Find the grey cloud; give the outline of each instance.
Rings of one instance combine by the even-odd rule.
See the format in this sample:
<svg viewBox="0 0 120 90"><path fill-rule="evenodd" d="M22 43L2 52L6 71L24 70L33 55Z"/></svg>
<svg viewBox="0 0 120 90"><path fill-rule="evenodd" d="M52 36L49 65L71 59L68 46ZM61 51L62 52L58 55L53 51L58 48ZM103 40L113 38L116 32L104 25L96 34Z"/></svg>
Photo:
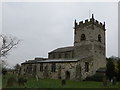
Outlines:
<svg viewBox="0 0 120 90"><path fill-rule="evenodd" d="M73 26L74 20L81 21L89 18L89 10L91 10L91 13L94 13L96 19L102 22L106 21L107 35L107 39L106 37L107 43L107 56L109 56L113 55L117 56L118 51L117 53L118 48L117 43L118 43L117 36L118 29L117 28L117 18L118 20L117 13L117 3L98 3L100 2L92 3L93 2L87 3L78 3L80 2L72 3L31 3L33 2L25 3L16 3L10 2L12 3L3 3L3 30L4 33L11 34L21 39L22 41L18 48L11 51L11 52L7 59L10 64L13 65L16 63L20 63L23 62L28 59L32 59L36 57L36 56L47 57L47 53L52 50L59 47L65 46L69 46L73 45L74 37L74 33ZM113 49L111 48L116 47Z"/></svg>

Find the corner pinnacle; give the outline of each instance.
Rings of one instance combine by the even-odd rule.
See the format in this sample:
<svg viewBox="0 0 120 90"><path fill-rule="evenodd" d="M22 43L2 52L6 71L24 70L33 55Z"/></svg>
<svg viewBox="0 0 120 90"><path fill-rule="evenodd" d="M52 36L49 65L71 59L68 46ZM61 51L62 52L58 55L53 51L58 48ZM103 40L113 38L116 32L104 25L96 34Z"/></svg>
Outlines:
<svg viewBox="0 0 120 90"><path fill-rule="evenodd" d="M94 19L94 14L92 14L92 19Z"/></svg>

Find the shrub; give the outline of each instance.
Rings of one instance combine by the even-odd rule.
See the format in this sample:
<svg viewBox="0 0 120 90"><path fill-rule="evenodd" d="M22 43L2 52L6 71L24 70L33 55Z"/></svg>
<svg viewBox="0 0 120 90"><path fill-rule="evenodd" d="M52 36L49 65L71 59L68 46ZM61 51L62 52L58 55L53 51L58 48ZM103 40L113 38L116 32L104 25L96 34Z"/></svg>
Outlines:
<svg viewBox="0 0 120 90"><path fill-rule="evenodd" d="M7 71L7 70L3 68L2 71L2 75L6 75Z"/></svg>
<svg viewBox="0 0 120 90"><path fill-rule="evenodd" d="M103 75L98 75L96 74L92 76L86 78L85 81L103 81Z"/></svg>
<svg viewBox="0 0 120 90"><path fill-rule="evenodd" d="M27 81L27 79L23 77L19 77L18 79L18 83L21 87L21 85L25 86L24 85Z"/></svg>
<svg viewBox="0 0 120 90"><path fill-rule="evenodd" d="M7 86L10 87L14 86L16 83L16 79L13 77L11 77L7 79Z"/></svg>
<svg viewBox="0 0 120 90"><path fill-rule="evenodd" d="M62 86L66 84L66 80L62 80L61 83Z"/></svg>

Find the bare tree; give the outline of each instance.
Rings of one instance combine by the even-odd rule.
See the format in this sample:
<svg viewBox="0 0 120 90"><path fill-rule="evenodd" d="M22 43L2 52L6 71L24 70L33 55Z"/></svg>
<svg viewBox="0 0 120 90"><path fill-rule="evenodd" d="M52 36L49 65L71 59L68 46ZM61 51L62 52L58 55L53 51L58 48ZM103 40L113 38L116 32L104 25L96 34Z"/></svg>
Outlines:
<svg viewBox="0 0 120 90"><path fill-rule="evenodd" d="M1 71L4 76L7 72L7 67L8 65L6 61L2 60L1 66L2 64L1 69Z"/></svg>
<svg viewBox="0 0 120 90"><path fill-rule="evenodd" d="M15 72L19 75L20 75L21 66L18 64L17 63L14 67Z"/></svg>
<svg viewBox="0 0 120 90"><path fill-rule="evenodd" d="M17 63L14 67L15 70L19 70L20 69L20 65L18 64Z"/></svg>
<svg viewBox="0 0 120 90"><path fill-rule="evenodd" d="M2 63L2 70L3 68L6 69L8 65L7 61L3 60L2 61L1 65Z"/></svg>
<svg viewBox="0 0 120 90"><path fill-rule="evenodd" d="M11 52L11 48L12 49L18 45L20 41L21 40L19 40L15 37L12 36L0 35L0 45L1 43L0 48L0 59L2 57L6 57L8 54L10 50Z"/></svg>

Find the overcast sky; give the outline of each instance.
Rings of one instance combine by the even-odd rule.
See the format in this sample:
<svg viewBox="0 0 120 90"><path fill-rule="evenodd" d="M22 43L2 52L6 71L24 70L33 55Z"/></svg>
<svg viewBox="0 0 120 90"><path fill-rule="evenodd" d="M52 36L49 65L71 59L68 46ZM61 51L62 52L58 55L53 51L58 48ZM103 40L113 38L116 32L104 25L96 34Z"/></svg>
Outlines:
<svg viewBox="0 0 120 90"><path fill-rule="evenodd" d="M107 57L112 56L118 56L118 9L117 2L95 2L78 2L72 3L68 2L60 3L53 3L31 2L22 2L24 3L17 2L19 3L11 2L4 2L2 5L2 31L3 33L8 35L10 34L16 37L21 40L21 42L18 46L18 47L12 50L7 58L5 58L10 65L14 65L17 63L21 63L25 61L26 60L33 59L36 57L47 57L49 52L59 47L62 47L69 46L73 45L74 39L74 34L73 25L75 18L78 22L87 19L89 19L89 9L91 12L90 14L94 13L95 19L102 22L102 24L105 20L106 24L106 41L107 47L106 45L107 53L106 51Z"/></svg>

